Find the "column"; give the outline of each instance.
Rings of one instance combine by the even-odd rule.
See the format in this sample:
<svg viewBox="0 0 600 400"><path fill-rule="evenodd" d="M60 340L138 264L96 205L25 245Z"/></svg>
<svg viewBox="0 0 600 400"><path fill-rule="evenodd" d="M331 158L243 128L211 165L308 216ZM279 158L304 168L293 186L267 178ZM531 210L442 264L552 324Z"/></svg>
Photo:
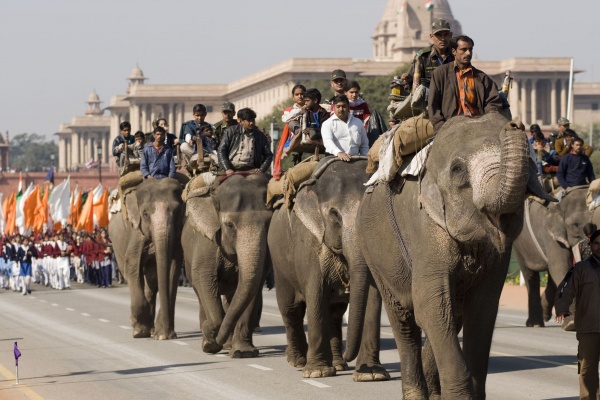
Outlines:
<svg viewBox="0 0 600 400"><path fill-rule="evenodd" d="M66 154L65 137L61 136L59 136L58 157L58 171L65 171L66 167L66 163L67 159Z"/></svg>
<svg viewBox="0 0 600 400"><path fill-rule="evenodd" d="M140 129L141 128L140 123L140 106L136 104L132 104L130 107L130 121L132 128L133 133Z"/></svg>
<svg viewBox="0 0 600 400"><path fill-rule="evenodd" d="M516 118L519 113L520 108L519 107L519 95L520 85L519 85L517 80L513 80L512 87L509 93L509 97L508 99L510 106L511 104L511 112L513 119ZM272 103L277 104L277 100Z"/></svg>
<svg viewBox="0 0 600 400"><path fill-rule="evenodd" d="M95 159L95 155L94 152L92 139L91 134L91 132L87 132L87 145L86 156L84 160L86 162L91 158Z"/></svg>
<svg viewBox="0 0 600 400"><path fill-rule="evenodd" d="M568 80L565 80L561 81L561 95L560 93L561 99L561 113L560 117L566 117L567 113L567 96L568 84ZM557 121L553 121L554 124Z"/></svg>
<svg viewBox="0 0 600 400"><path fill-rule="evenodd" d="M149 109L150 120L149 123L149 127L148 131L150 131L154 129L153 124L157 117L155 111L155 107L152 105L148 105Z"/></svg>
<svg viewBox="0 0 600 400"><path fill-rule="evenodd" d="M537 123L538 118L537 115L537 79L531 79L531 118L530 125L533 124Z"/></svg>
<svg viewBox="0 0 600 400"><path fill-rule="evenodd" d="M166 117L168 120L169 125L171 133L178 135L179 131L179 127L176 125L176 121L174 119L174 105L172 104L167 104L166 107Z"/></svg>
<svg viewBox="0 0 600 400"><path fill-rule="evenodd" d="M147 107L146 105L142 105L140 106L141 112L141 119L138 128L134 128L134 132L138 130L139 129L145 132L146 132L147 111Z"/></svg>
<svg viewBox="0 0 600 400"><path fill-rule="evenodd" d="M71 136L71 159L70 168L72 169L78 166L80 162L79 156L80 144L79 137L77 133L73 133Z"/></svg>
<svg viewBox="0 0 600 400"><path fill-rule="evenodd" d="M66 167L65 171L69 171L72 167L72 141L69 137L66 141Z"/></svg>
<svg viewBox="0 0 600 400"><path fill-rule="evenodd" d="M527 80L522 80L519 86L520 86L521 93L520 112L521 120L523 124L526 124L527 118L527 90L526 92L527 84Z"/></svg>
<svg viewBox="0 0 600 400"><path fill-rule="evenodd" d="M79 137L80 147L79 156L80 164L83 164L88 161L85 159L86 155L85 148L85 136L83 132L79 132Z"/></svg>
<svg viewBox="0 0 600 400"><path fill-rule="evenodd" d="M556 123L558 119L557 114L557 89L556 91L557 80L555 79L550 79L550 83L551 91L550 98L551 118L550 125L552 125Z"/></svg>

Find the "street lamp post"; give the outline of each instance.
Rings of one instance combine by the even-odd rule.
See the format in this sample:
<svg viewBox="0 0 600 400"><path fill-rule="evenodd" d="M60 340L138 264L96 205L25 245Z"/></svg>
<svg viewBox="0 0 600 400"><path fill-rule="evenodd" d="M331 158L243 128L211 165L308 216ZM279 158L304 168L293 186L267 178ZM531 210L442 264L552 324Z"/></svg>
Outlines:
<svg viewBox="0 0 600 400"><path fill-rule="evenodd" d="M101 185L102 181L102 176L101 172L102 162L102 148L103 147L99 146L97 148L98 164L99 182Z"/></svg>
<svg viewBox="0 0 600 400"><path fill-rule="evenodd" d="M275 155L277 150L280 136L280 132L279 127L277 124L276 119L274 116L270 125L271 146L271 150L273 155L273 160L271 166L271 173L273 173L275 159Z"/></svg>
<svg viewBox="0 0 600 400"><path fill-rule="evenodd" d="M50 154L51 164L52 167L54 167L55 154L54 156L54 154Z"/></svg>

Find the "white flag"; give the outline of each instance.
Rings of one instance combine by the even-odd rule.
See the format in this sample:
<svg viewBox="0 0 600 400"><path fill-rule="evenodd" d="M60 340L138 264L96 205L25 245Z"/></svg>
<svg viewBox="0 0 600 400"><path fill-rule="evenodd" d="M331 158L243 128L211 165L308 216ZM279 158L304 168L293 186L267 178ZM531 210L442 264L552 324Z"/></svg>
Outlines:
<svg viewBox="0 0 600 400"><path fill-rule="evenodd" d="M50 195L48 200L49 206L49 211L52 218L55 223L60 222L64 226L66 225L66 221L70 214L70 175L63 182L54 188Z"/></svg>
<svg viewBox="0 0 600 400"><path fill-rule="evenodd" d="M24 205L25 201L34 190L33 183L32 181L26 190L20 198L17 203L16 212L16 226L21 234L25 234Z"/></svg>

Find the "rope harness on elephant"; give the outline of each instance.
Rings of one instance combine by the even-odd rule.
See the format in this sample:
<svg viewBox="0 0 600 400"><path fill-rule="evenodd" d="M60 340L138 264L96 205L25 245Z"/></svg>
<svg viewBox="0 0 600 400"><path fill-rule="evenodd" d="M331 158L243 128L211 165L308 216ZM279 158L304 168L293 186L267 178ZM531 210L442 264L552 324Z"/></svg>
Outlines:
<svg viewBox="0 0 600 400"><path fill-rule="evenodd" d="M392 191L390 187L390 183L385 182L387 183L383 183L386 193L386 208L393 232L395 237L397 241L403 256L409 268L412 266L412 261L403 238L401 234L393 208L393 204Z"/></svg>
<svg viewBox="0 0 600 400"><path fill-rule="evenodd" d="M530 216L530 211L529 211L532 200L531 201L528 197L525 201L524 210L526 224L530 235L531 236L535 246L545 263L548 263L548 260L538 241L532 228Z"/></svg>

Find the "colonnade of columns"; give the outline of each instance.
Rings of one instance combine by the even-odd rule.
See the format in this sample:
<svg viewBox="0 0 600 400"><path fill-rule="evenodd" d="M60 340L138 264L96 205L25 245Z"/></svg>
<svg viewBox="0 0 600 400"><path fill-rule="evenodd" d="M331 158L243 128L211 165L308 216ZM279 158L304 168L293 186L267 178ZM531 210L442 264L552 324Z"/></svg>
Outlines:
<svg viewBox="0 0 600 400"><path fill-rule="evenodd" d="M58 167L59 171L69 171L81 166L91 159L98 160L98 146L101 150L101 161L104 165L109 162L111 154L111 147L109 143L109 137L110 133L107 131L98 132L90 131L83 131L70 134L61 134L59 137L58 161L59 163Z"/></svg>
<svg viewBox="0 0 600 400"><path fill-rule="evenodd" d="M556 125L558 118L567 116L568 94L568 79L560 78L530 78L528 79L517 79L513 82L513 86L509 101L511 102L513 116L519 115L522 121L526 125L530 125L536 123L543 125Z"/></svg>

